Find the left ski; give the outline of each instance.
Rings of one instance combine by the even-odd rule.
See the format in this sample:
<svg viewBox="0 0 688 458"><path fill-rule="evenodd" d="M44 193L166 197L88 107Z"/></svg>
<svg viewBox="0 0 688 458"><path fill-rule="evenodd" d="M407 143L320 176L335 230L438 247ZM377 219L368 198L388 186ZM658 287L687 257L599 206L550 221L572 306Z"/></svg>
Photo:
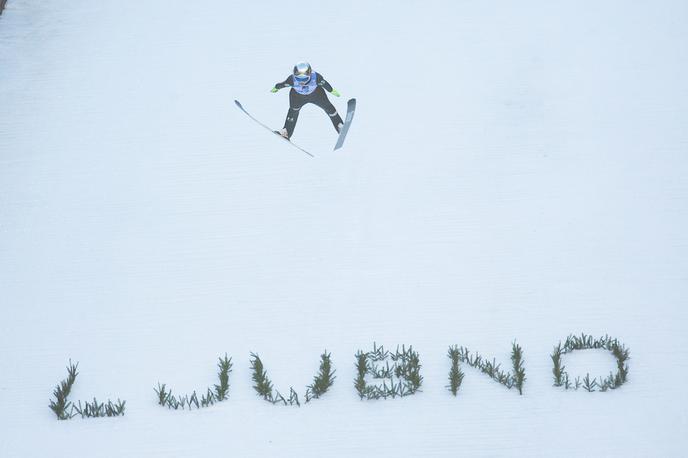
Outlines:
<svg viewBox="0 0 688 458"><path fill-rule="evenodd" d="M247 112L238 100L234 100L236 106L250 118L258 124L280 138L284 140L296 148L300 150L311 157L316 157L309 152L298 145L294 143L289 139L284 137L280 134L268 126L264 124Z"/></svg>
<svg viewBox="0 0 688 458"><path fill-rule="evenodd" d="M339 136L336 144L334 150L341 148L343 144L350 126L352 122L356 106L356 99L352 97L347 103L347 113L343 125L340 130Z"/></svg>

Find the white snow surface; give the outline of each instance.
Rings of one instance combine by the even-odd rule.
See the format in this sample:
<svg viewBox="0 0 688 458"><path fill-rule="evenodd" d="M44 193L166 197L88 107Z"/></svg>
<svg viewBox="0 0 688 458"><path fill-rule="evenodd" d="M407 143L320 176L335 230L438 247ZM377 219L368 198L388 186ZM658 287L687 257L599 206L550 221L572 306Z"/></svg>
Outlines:
<svg viewBox="0 0 688 458"><path fill-rule="evenodd" d="M10 0L0 20L0 311L0 456L184 457L682 456L688 446L687 336L688 310L688 4L684 1L386 1L314 2ZM608 393L567 392L552 386L550 353L558 341L579 332L617 337L631 349L629 382ZM293 139L316 154L315 160L268 134L233 106L235 98L264 123L281 128L288 105L287 91L268 92L305 58L343 94L333 102L343 112L348 97L358 98L357 112L344 149L331 152L337 137L327 117L314 105L303 109ZM353 386L355 351L372 349L373 341L391 348L410 343L421 354L423 392L403 399L360 401ZM524 348L527 380L523 397L468 367L458 398L447 392L448 345L464 345L508 366L514 339ZM302 408L274 406L258 398L252 388L249 353L259 352L278 390L303 392L317 370L319 354L330 350L338 378L328 394ZM47 404L70 359L80 364L72 400L120 398L128 402L124 418L57 421ZM161 381L181 395L216 383L216 361L225 352L234 359L229 401L198 411L171 411L158 406L153 388ZM587 351L564 357L572 375L606 375L616 364L606 352Z"/></svg>

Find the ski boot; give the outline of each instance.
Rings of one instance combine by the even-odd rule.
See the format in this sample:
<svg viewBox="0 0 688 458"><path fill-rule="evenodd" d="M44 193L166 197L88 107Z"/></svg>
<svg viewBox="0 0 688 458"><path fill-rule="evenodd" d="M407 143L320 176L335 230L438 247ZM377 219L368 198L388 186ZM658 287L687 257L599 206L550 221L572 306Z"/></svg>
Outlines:
<svg viewBox="0 0 688 458"><path fill-rule="evenodd" d="M281 128L283 129L272 131L276 134L279 135L288 140L289 140L289 136L287 131L286 128Z"/></svg>

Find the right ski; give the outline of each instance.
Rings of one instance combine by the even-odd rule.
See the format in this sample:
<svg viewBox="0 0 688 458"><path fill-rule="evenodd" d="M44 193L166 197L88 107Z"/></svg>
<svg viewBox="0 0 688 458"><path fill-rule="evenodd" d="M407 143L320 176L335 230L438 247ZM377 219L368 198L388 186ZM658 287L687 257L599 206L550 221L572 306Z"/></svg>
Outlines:
<svg viewBox="0 0 688 458"><path fill-rule="evenodd" d="M250 118L258 124L280 138L284 140L296 148L300 150L311 157L315 157L315 156L298 145L292 142L291 140L284 137L277 132L272 129L268 126L264 124L247 112L238 100L234 100L237 107Z"/></svg>

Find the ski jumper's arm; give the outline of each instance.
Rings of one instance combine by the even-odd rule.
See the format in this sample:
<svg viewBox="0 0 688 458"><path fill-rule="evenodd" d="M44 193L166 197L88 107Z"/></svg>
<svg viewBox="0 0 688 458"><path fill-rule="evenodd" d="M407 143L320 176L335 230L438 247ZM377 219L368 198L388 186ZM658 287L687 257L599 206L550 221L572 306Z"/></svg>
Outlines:
<svg viewBox="0 0 688 458"><path fill-rule="evenodd" d="M319 86L323 87L326 91L338 97L340 96L340 93L330 85L330 83L325 80L323 76L319 73L317 73L316 81L318 85Z"/></svg>
<svg viewBox="0 0 688 458"><path fill-rule="evenodd" d="M292 87L294 86L294 82L293 75L288 76L283 82L276 83L271 91L272 92L276 92L280 89L287 87Z"/></svg>

